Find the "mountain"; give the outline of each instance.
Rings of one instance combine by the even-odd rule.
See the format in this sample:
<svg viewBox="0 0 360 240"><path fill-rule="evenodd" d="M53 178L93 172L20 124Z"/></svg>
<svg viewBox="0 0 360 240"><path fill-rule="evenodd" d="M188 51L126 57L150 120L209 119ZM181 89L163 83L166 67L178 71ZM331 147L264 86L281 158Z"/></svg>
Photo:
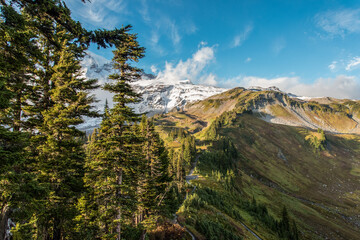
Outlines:
<svg viewBox="0 0 360 240"><path fill-rule="evenodd" d="M180 128L195 137L199 152L194 165L197 178L190 181L192 193L178 210L178 221L182 224L199 239L216 239L226 235L230 239L360 239L360 141L358 121L360 114L360 101L344 99L322 98L304 99L284 93L277 89L236 88L187 105L183 109L156 116L157 129L169 147L174 147L181 152L178 140L170 137L172 132L179 132Z"/></svg>
<svg viewBox="0 0 360 240"><path fill-rule="evenodd" d="M188 103L204 99L213 95L226 91L227 89L210 86L192 84L190 80L185 79L177 82L170 82L166 79L149 74L143 73L141 79L131 84L135 91L142 95L142 99L139 103L131 105L137 113L148 113L152 115L156 113L165 113L175 108L179 109L183 107ZM82 63L84 74L85 77L90 79L97 78L101 84L108 82L107 78L109 74L113 74L114 72L110 61L102 57L89 52L85 57Z"/></svg>
<svg viewBox="0 0 360 240"><path fill-rule="evenodd" d="M150 113L150 115L157 113L166 113L174 109L182 109L186 104L200 100L202 100L206 98L225 91L226 89L209 86L199 85L192 84L189 80L185 80L174 83L167 83L166 79L150 78L143 78L139 81L133 82L132 85L136 92L140 93L142 97L142 101L136 104L129 105L134 108L135 112L142 113Z"/></svg>
<svg viewBox="0 0 360 240"><path fill-rule="evenodd" d="M193 121L202 121L210 124L215 118L226 112L233 112L245 108L259 118L267 122L314 129L322 129L325 131L335 133L360 133L360 101L344 99L324 98L309 98L299 97L285 93L276 88L262 89L257 87L256 89L252 88L247 89L243 88L235 88L221 94L215 95L201 101L189 104L185 108L185 112L194 116Z"/></svg>
<svg viewBox="0 0 360 240"><path fill-rule="evenodd" d="M136 113L144 113L150 116L159 113L165 113L170 111L173 109L181 109L187 104L221 93L228 89L202 85L197 85L186 79L175 82L170 82L166 79L149 74L143 73L141 79L131 84L135 91L141 94L142 100L138 103L129 105L134 109ZM111 61L90 52L89 52L82 61L82 65L84 76L89 79L98 79L100 84L108 83L107 76L114 73L112 66ZM96 90L94 93L100 101L97 109L102 110L106 98L112 106L112 96L110 93L100 90ZM101 120L102 119L86 119L86 122L80 126L81 130L88 131L98 126Z"/></svg>

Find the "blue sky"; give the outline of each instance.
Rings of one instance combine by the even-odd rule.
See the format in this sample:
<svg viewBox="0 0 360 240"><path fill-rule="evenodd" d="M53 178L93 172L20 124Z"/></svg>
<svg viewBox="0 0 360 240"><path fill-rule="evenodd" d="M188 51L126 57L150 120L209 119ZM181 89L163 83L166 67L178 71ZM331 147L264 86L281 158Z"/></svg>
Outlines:
<svg viewBox="0 0 360 240"><path fill-rule="evenodd" d="M145 71L175 79L189 79L196 83L228 87L257 85L265 87L275 85L286 91L301 95L312 96L329 96L344 98L360 99L360 1L310 0L299 1L295 0L262 0L226 0L220 1L212 0L94 0L85 4L78 0L67 0L67 5L72 11L72 16L89 29L103 28L110 29L129 24L133 25L133 32L137 33L140 44L146 48L146 57L141 60L139 64ZM111 50L98 51L93 46L90 51L110 59L112 55Z"/></svg>

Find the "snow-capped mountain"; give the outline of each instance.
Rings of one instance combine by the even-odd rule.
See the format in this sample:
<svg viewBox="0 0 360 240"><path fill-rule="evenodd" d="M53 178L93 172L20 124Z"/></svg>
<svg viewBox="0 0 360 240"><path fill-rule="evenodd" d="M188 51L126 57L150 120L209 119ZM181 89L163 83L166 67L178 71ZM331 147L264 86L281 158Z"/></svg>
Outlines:
<svg viewBox="0 0 360 240"><path fill-rule="evenodd" d="M192 84L189 80L185 80L175 83L167 83L166 79L152 78L154 79L142 78L142 80L133 83L132 85L135 91L141 94L143 100L136 104L132 105L135 111L139 113L164 113L169 111L175 108L179 109L183 107L188 103L204 99L213 95L218 94L227 90L228 89L219 88L210 86L198 85Z"/></svg>
<svg viewBox="0 0 360 240"><path fill-rule="evenodd" d="M136 104L131 105L137 113L146 113L150 114L167 112L175 108L182 108L185 104L199 100L201 100L216 94L226 91L227 89L210 86L198 85L192 83L186 79L176 82L168 82L163 78L157 77L151 74L143 74L140 80L132 83L133 89L142 95L142 101ZM86 77L90 79L94 78L98 79L100 84L107 82L107 76L113 72L112 66L110 61L100 56L91 53L85 57L82 63L84 73ZM103 95L95 93L101 101L105 100ZM110 103L112 97L107 92L105 96Z"/></svg>
<svg viewBox="0 0 360 240"><path fill-rule="evenodd" d="M131 84L134 90L142 95L142 101L131 105L137 113L145 113L149 115L153 115L157 113L164 113L176 108L182 108L188 103L204 99L213 95L221 93L227 90L227 89L210 86L192 84L190 80L185 79L177 82L169 82L164 78L144 73L139 81L134 82ZM85 77L91 79L99 79L99 84L103 84L107 82L107 76L114 72L110 61L102 57L92 53L90 53L82 60L82 66ZM93 92L100 101L98 104L98 109L101 110L104 104L106 98L112 106L112 95L109 93L99 89ZM99 123L100 119L87 120L80 128L83 129L90 129L96 127Z"/></svg>

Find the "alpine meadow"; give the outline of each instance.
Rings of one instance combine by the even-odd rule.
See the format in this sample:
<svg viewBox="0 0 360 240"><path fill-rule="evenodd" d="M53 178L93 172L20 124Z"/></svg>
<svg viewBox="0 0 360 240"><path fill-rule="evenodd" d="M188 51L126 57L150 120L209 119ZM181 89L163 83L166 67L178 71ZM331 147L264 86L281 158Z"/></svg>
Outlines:
<svg viewBox="0 0 360 240"><path fill-rule="evenodd" d="M350 46L357 46L360 26L360 5L321 1L309 8L309 1L288 3L281 1L223 1L205 1L91 0L0 0L0 240L195 240L360 240L360 82L357 75L360 58ZM319 67L323 62L330 61L328 67ZM282 31L270 41L270 34ZM310 75L319 79L308 81Z"/></svg>

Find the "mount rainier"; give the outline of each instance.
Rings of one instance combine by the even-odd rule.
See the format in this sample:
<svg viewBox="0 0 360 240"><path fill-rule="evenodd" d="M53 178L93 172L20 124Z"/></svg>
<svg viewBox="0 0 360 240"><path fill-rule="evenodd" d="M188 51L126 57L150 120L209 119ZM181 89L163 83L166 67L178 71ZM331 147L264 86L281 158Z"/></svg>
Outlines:
<svg viewBox="0 0 360 240"><path fill-rule="evenodd" d="M131 83L134 90L142 96L142 100L138 103L129 105L134 109L136 113L145 113L150 116L159 113L165 113L175 108L179 109L183 107L188 103L204 99L227 90L228 89L209 86L192 84L190 80L169 81L165 78L144 73L140 80ZM88 53L84 58L82 62L82 67L85 78L92 79L97 79L101 85L107 82L108 75L113 73L112 65L111 61L92 53ZM112 103L112 97L111 93L98 89L94 93L99 100L98 109L102 109L107 98L111 107ZM86 122L80 126L80 129L85 130L94 128L98 126L101 120L99 119L86 119Z"/></svg>

